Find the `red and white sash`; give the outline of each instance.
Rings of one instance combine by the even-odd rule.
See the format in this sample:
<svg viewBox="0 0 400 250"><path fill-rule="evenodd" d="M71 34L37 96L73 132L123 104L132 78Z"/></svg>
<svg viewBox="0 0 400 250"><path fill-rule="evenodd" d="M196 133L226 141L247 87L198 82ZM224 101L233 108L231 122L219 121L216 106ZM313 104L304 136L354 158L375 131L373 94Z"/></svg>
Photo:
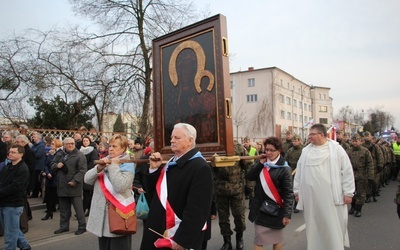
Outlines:
<svg viewBox="0 0 400 250"><path fill-rule="evenodd" d="M136 205L135 200L133 194L127 198L124 197L120 194L115 191L107 175L102 172L98 177L99 183L104 195L105 195L106 199L110 202L116 207L116 211L123 217L129 217L135 214Z"/></svg>
<svg viewBox="0 0 400 250"><path fill-rule="evenodd" d="M269 197L277 203L281 207L283 207L283 202L272 180L270 176L269 171L267 167L264 167L262 171L260 173L260 179L262 187L267 196Z"/></svg>
<svg viewBox="0 0 400 250"><path fill-rule="evenodd" d="M166 211L166 231L164 232L164 236L169 238L173 237L178 227L181 222L181 220L175 213L169 203L168 198L167 178L166 177L166 167L164 167L161 171L161 172L156 185L156 191L160 201L162 205ZM166 166L167 166L169 162L168 162Z"/></svg>

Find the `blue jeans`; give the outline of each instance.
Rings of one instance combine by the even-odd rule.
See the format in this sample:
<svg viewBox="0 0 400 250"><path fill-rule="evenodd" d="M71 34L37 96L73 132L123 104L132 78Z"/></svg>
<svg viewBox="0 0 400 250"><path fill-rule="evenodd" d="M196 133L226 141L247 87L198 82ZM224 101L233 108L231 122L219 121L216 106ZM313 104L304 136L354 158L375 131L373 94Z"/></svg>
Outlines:
<svg viewBox="0 0 400 250"><path fill-rule="evenodd" d="M19 207L0 207L0 222L3 227L4 231L4 242L5 250L15 250L17 247L23 249L27 249L31 247L29 245L20 229L20 217L23 211L23 206Z"/></svg>

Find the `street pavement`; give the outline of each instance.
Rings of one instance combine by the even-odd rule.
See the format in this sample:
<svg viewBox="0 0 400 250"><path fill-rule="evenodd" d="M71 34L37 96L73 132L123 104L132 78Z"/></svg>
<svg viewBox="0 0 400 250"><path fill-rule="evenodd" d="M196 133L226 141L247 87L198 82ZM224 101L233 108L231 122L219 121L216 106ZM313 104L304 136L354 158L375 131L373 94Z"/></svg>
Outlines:
<svg viewBox="0 0 400 250"><path fill-rule="evenodd" d="M374 249L378 250L387 249L400 249L400 232L399 219L395 211L395 205L393 202L397 186L397 182L391 182L389 186L383 188L380 196L378 202L372 202L363 206L363 215L359 219L349 215L349 229L351 249ZM70 225L70 231L55 236L54 231L59 228L59 211L55 212L53 218L42 222L41 218L45 216L45 208L41 198L30 198L29 201L33 210L33 218L29 223L29 230L25 235L33 250L51 250L55 249L60 250L80 249L85 250L92 250L98 249L97 237L88 232L78 236L73 235L78 225L76 218L71 218ZM284 236L283 249L291 249L293 250L306 249L306 241L304 221L301 211L300 213L292 215L291 223L284 230ZM222 245L223 241L219 232L218 219L212 221L212 239L209 241L207 249L214 250L218 250ZM254 235L254 228L252 223L248 221L246 213L246 219L247 229L244 233L245 249L253 249L252 243ZM139 249L143 229L141 221L138 219L138 231L133 237L132 249L136 250ZM4 250L4 239L0 236L0 250ZM235 250L235 241L234 236L232 238L234 248Z"/></svg>

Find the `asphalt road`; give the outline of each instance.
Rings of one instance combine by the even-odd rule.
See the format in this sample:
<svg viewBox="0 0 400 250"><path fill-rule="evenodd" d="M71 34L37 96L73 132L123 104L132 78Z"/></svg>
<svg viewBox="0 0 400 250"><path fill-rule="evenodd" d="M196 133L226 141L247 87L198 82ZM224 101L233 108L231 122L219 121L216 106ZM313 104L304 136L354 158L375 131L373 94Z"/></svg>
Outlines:
<svg viewBox="0 0 400 250"><path fill-rule="evenodd" d="M358 218L349 215L349 230L351 249L358 250L370 250L374 249L379 250L400 249L400 221L396 213L396 207L393 201L397 186L397 182L391 182L389 186L383 188L380 195L378 202L372 202L364 206L362 217ZM98 249L97 244L97 237L88 232L82 235L75 236L73 231L77 230L77 222L75 218L71 219L70 232L64 233L60 235L54 235L53 232L58 229L59 219L59 213L55 212L53 220L41 221L40 218L44 216L44 208L33 211L33 220L30 221L30 231L26 233L26 237L34 250L93 250ZM299 250L306 249L306 238L302 213L293 214L291 222L284 230L285 236L283 245L283 249L294 250ZM222 238L219 233L218 218L212 222L212 238L208 244L208 249L213 250L219 250L223 242ZM247 220L247 229L244 234L245 249L253 249L252 243L254 233L253 224ZM133 237L133 250L139 249L142 233L142 225L140 220L138 226L138 232ZM0 249L4 249L3 237L0 237Z"/></svg>

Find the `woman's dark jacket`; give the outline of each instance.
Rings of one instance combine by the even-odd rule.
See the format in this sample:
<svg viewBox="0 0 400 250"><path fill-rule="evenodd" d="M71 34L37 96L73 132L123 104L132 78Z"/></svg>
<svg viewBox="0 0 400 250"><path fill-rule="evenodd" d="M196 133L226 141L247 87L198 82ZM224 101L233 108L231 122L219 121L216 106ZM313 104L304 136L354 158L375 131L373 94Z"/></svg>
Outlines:
<svg viewBox="0 0 400 250"><path fill-rule="evenodd" d="M293 203L293 190L292 183L291 168L285 164L285 159L281 156L276 165L281 167L276 168L271 166L269 173L276 188L283 201L284 205L280 212L278 217L271 216L260 211L260 207L265 200L269 203L276 203L266 195L262 187L260 179L260 173L265 166L258 161L254 164L249 172L247 173L246 178L251 181L256 181L255 190L255 195L250 204L249 220L258 225L274 229L281 229L285 227L282 223L282 217L291 218L292 207Z"/></svg>
<svg viewBox="0 0 400 250"><path fill-rule="evenodd" d="M47 153L46 158L45 164L44 171L46 175L46 182L45 180L46 187L57 187L58 182L57 179L57 172L51 170L51 165L52 161L55 156L56 155L60 153L62 154L62 149L58 149L52 156L50 153ZM49 172L52 176L52 179L48 178L48 176Z"/></svg>
<svg viewBox="0 0 400 250"><path fill-rule="evenodd" d="M89 170L93 168L96 164L94 162L95 160L99 160L99 157L98 152L96 148L93 148L93 149L90 153L86 154L85 155L87 163L87 170ZM90 184L83 183L83 190L93 190L93 185L88 185Z"/></svg>

